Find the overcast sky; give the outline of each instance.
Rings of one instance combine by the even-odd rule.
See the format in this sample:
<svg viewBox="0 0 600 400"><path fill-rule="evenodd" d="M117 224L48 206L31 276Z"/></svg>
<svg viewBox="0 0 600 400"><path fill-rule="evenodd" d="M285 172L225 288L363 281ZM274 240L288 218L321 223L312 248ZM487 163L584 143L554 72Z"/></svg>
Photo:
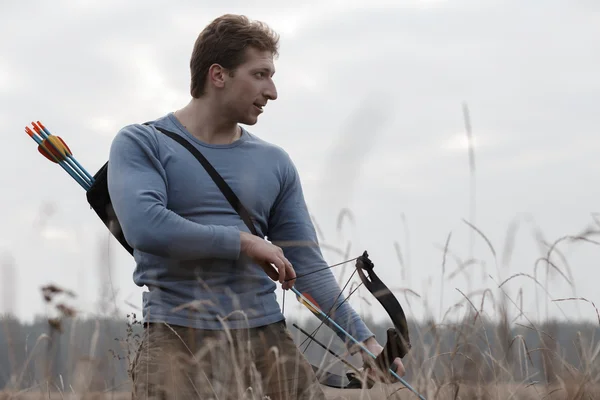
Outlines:
<svg viewBox="0 0 600 400"><path fill-rule="evenodd" d="M241 1L183 1L7 0L0 7L0 130L9 148L0 159L1 217L0 252L2 256L0 308L26 318L46 311L39 288L50 282L77 292L77 300L69 302L87 315L97 314L99 293L117 294L115 302L123 314L140 307L142 289L132 284L133 259L111 238L86 201L84 192L62 169L41 157L22 129L37 119L66 141L79 161L93 174L107 159L111 140L123 125L155 119L188 103L189 59L196 36L209 21L225 12L242 13L268 23L281 34L281 54L276 63L279 95L250 131L288 150L300 171L308 205L321 230L323 244L349 250L350 258L368 250L382 279L392 288L413 290L407 299L397 292L410 318L459 317L465 312L463 292L479 307L482 290L490 289L496 302L506 299L512 316L519 315L514 303L522 306L527 318L547 317L598 320L593 306L583 302L551 302L555 299L580 296L600 305L599 247L589 242L561 242L550 257L556 269L547 279L545 263L536 261L547 254L549 244L566 235L577 235L590 226L600 229L594 218L600 199L599 151L600 101L600 2L589 0L491 0L311 1L297 7L277 1L257 1L254 8ZM463 104L468 104L475 146L475 204L471 201L471 180ZM366 291L352 302L358 310L384 317L376 301L368 306ZM499 282L516 273L536 275L543 288L522 274L498 289ZM285 314L305 313L288 294ZM349 276L351 264L335 270L341 284ZM344 260L342 255L324 249L329 264ZM495 258L486 241L464 222L474 224L494 246ZM337 230L338 217L344 208L352 211ZM443 248L450 233L449 252L443 269ZM491 317L496 315L493 307L485 308Z"/></svg>

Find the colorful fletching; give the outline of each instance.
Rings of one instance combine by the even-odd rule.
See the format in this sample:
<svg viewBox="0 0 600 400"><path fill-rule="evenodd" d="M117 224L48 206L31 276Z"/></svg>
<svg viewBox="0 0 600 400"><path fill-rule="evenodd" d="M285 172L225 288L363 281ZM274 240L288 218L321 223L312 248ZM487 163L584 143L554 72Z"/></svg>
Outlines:
<svg viewBox="0 0 600 400"><path fill-rule="evenodd" d="M52 135L42 141L42 143L38 146L38 150L47 158L53 161L55 160L49 157L48 153L50 153L56 158L60 160L64 160L67 156L71 155L70 149L66 145L60 137Z"/></svg>
<svg viewBox="0 0 600 400"><path fill-rule="evenodd" d="M86 190L90 188L94 181L93 176L73 157L72 152L66 143L61 137L51 134L49 130L39 121L32 123L33 130L29 127L25 127L25 131L38 145L38 152L43 155L46 159L58 164L78 183Z"/></svg>
<svg viewBox="0 0 600 400"><path fill-rule="evenodd" d="M308 302L303 299L302 297L298 296L297 295L297 300L304 305L314 314L319 315L319 312L313 306L320 308L320 307L316 301L308 293L304 293L302 294L307 301L308 299Z"/></svg>

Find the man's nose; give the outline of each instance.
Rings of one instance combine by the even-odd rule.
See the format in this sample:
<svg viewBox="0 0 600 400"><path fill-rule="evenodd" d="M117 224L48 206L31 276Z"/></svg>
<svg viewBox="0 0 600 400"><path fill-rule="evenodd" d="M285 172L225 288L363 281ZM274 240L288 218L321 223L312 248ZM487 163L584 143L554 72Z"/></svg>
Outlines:
<svg viewBox="0 0 600 400"><path fill-rule="evenodd" d="M264 93L265 97L269 99L270 100L276 100L278 95L277 92L277 90L275 85L272 81L271 83L266 89Z"/></svg>

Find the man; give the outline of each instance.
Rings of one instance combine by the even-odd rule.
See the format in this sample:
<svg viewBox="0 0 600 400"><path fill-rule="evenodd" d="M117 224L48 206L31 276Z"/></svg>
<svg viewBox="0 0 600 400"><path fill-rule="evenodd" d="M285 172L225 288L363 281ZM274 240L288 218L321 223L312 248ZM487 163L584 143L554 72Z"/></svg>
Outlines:
<svg viewBox="0 0 600 400"><path fill-rule="evenodd" d="M259 138L240 126L255 124L269 102L278 98L274 81L274 59L278 54L278 37L267 25L236 15L224 15L210 23L197 38L191 58L191 100L187 105L148 124L132 124L121 129L112 143L109 160L108 184L113 206L126 239L135 250L134 282L149 289L143 294L144 338L132 367L134 398L243 398L248 391L275 399L324 399L324 395L312 369L294 343L287 329L275 293L277 281L286 291L293 285L310 294L324 310L330 310L334 302L343 303L334 316L335 320L374 353L379 354L382 348L357 314L339 295L341 291L329 269L297 278L326 266L307 210L298 173L292 161L284 150ZM157 126L183 136L202 152L252 214L256 229L265 239L252 234L198 161L182 146L158 131ZM401 360L396 359L399 374L404 372Z"/></svg>

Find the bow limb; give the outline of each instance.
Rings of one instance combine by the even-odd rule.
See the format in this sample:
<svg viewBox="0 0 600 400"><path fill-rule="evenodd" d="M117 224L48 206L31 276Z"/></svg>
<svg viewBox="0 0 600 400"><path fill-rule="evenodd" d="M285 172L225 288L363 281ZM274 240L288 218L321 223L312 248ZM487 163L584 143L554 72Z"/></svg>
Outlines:
<svg viewBox="0 0 600 400"><path fill-rule="evenodd" d="M373 295L385 309L393 323L394 327L387 330L387 340L383 350L376 359L377 366L384 371L388 370L396 357L402 358L407 354L411 347L407 322L404 312L399 302L390 290L381 280L374 271L374 264L369 258L366 251L356 260L356 268L363 284Z"/></svg>

